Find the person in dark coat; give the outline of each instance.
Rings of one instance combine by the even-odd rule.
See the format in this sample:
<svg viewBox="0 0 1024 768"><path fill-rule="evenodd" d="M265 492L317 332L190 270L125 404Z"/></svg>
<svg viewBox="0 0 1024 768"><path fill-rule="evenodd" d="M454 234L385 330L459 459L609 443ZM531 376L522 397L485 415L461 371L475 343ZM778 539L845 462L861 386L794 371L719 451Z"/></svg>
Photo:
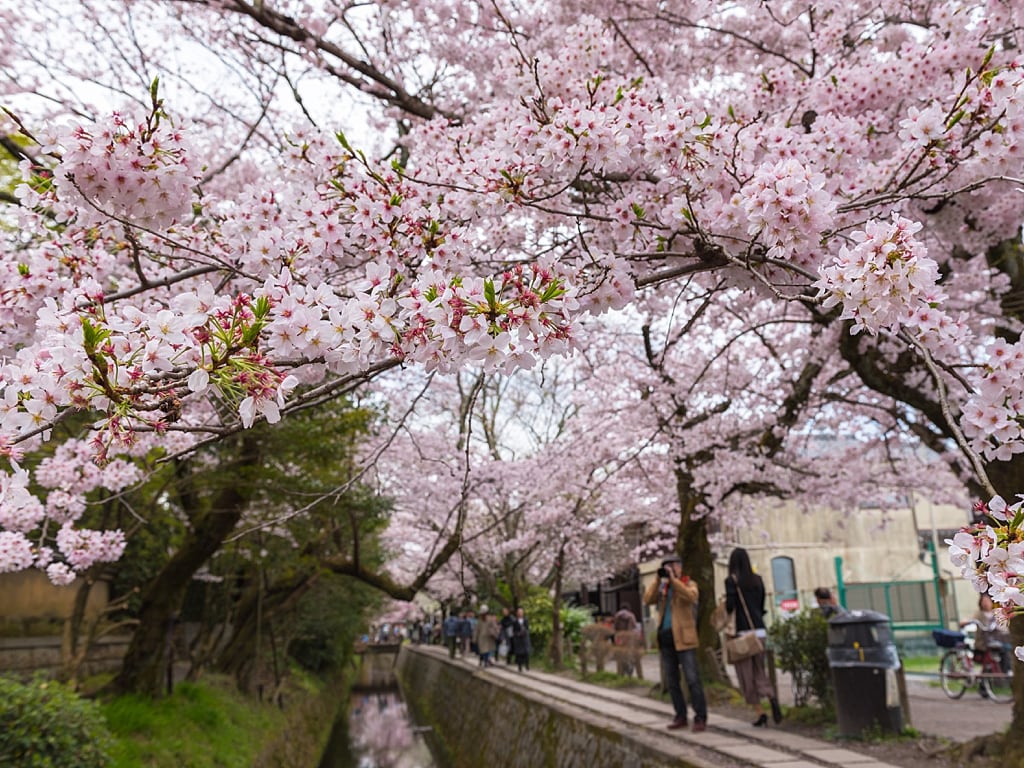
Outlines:
<svg viewBox="0 0 1024 768"><path fill-rule="evenodd" d="M456 655L457 646L459 642L459 634L460 618L454 613L450 613L445 619L442 626L443 637L449 653L449 657L454 659Z"/></svg>
<svg viewBox="0 0 1024 768"><path fill-rule="evenodd" d="M514 657L511 640L512 636L512 627L514 620L510 610L507 606L502 606L502 616L500 622L501 635L499 639L499 644L504 643L507 649L506 654L506 664L511 665Z"/></svg>
<svg viewBox="0 0 1024 768"><path fill-rule="evenodd" d="M753 632L763 639L767 637L764 622L766 592L763 581L753 570L749 556L745 549L737 548L731 553L728 566L729 574L725 581L727 612L734 614L737 634ZM765 652L740 660L734 664L739 686L747 703L755 708L756 719L752 725L759 727L767 725L767 716L761 703L763 698L769 698L774 723L782 721L782 713L767 675L765 664Z"/></svg>
<svg viewBox="0 0 1024 768"><path fill-rule="evenodd" d="M512 631L511 638L512 653L514 654L518 670L521 672L524 668L529 669L529 657L532 652L528 622L522 608L518 608L511 626Z"/></svg>

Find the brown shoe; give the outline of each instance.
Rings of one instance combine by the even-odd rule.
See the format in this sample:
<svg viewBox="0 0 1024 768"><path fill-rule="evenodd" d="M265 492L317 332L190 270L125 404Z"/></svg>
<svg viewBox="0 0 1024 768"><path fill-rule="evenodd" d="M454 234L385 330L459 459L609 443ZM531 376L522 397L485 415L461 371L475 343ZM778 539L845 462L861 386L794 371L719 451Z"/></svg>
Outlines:
<svg viewBox="0 0 1024 768"><path fill-rule="evenodd" d="M692 732L704 732L707 728L706 721L702 721L698 720L693 723Z"/></svg>
<svg viewBox="0 0 1024 768"><path fill-rule="evenodd" d="M677 717L666 727L670 730L676 730L686 728L688 724L687 720L684 718L679 718Z"/></svg>

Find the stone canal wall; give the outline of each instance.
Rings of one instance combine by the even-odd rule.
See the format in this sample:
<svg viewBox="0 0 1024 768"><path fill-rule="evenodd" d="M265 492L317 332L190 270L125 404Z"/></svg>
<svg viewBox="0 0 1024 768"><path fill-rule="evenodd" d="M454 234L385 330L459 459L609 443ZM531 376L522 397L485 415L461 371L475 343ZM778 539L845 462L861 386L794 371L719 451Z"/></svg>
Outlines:
<svg viewBox="0 0 1024 768"><path fill-rule="evenodd" d="M62 657L61 649L62 641L60 637L0 638L0 673L26 677L37 671L43 671L53 675L60 669ZM81 674L85 676L117 670L131 638L126 636L111 636L96 640L90 649L86 660L80 670Z"/></svg>
<svg viewBox="0 0 1024 768"><path fill-rule="evenodd" d="M505 768L537 768L541 766L557 766L561 768L659 768L678 767L680 763L646 747L628 726L561 705L528 690L517 689L512 677L479 674L477 668L413 646L402 646L396 669L404 700L418 726L431 728L425 735L445 768L479 768L483 766L501 766Z"/></svg>

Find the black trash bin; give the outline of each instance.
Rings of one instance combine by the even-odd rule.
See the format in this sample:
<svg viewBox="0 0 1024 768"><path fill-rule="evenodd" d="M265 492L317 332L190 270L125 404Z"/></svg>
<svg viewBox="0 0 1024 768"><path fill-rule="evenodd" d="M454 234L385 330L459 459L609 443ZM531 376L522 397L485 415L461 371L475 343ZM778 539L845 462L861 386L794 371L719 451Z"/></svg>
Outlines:
<svg viewBox="0 0 1024 768"><path fill-rule="evenodd" d="M889 617L876 611L858 610L839 614L829 620L827 654L836 698L838 731L841 736L860 737L866 729L879 729L886 732L900 732L904 726L898 673L901 665L896 647L892 639Z"/></svg>

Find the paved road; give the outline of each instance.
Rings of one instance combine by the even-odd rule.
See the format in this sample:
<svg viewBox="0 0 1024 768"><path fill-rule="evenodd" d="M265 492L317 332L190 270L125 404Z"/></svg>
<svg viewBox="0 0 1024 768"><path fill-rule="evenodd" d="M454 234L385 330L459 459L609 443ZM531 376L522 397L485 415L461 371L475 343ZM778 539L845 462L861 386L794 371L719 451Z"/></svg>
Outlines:
<svg viewBox="0 0 1024 768"><path fill-rule="evenodd" d="M1012 714L1012 703L996 703L981 697L976 689L968 690L960 700L951 700L943 692L934 676L907 675L907 688L910 701L910 717L912 726L923 733L947 738L958 741L965 741L975 736L991 734L1002 730L1010 723Z"/></svg>
<svg viewBox="0 0 1024 768"><path fill-rule="evenodd" d="M963 742L975 737L999 732L1010 724L1012 713L1012 703L995 703L980 696L976 689L968 690L960 700L949 699L938 685L937 676L910 674L906 679L910 712L909 721L912 726L921 733ZM783 705L792 706L793 699L789 676L780 672L778 676L779 698ZM651 680L658 680L657 654L647 654L644 660L645 677Z"/></svg>

